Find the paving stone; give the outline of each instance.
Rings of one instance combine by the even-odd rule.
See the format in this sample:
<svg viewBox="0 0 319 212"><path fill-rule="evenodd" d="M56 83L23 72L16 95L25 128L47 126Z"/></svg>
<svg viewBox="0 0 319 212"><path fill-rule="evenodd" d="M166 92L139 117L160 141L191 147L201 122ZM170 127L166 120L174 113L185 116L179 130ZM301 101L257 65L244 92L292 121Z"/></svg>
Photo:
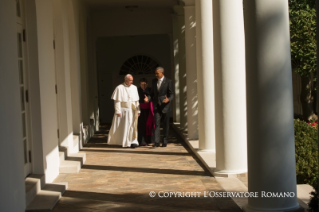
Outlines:
<svg viewBox="0 0 319 212"><path fill-rule="evenodd" d="M96 133L84 147L81 152L86 153L86 161L79 173L62 174L56 178L55 182L68 182L69 187L63 196L53 210L61 212L84 211L96 212L107 211L155 211L205 211L216 212L241 211L240 209L231 198L220 198L204 197L204 191L224 191L214 177L198 163L196 156L185 148L182 142L172 130L170 133L169 142L167 148L139 147L134 149L130 148L124 148L106 144L108 130L108 126L102 126L100 131ZM159 192L187 192L191 193L200 192L200 196L196 197L178 197L178 194L172 193L173 197L159 197ZM153 198L148 194L153 190L157 195Z"/></svg>

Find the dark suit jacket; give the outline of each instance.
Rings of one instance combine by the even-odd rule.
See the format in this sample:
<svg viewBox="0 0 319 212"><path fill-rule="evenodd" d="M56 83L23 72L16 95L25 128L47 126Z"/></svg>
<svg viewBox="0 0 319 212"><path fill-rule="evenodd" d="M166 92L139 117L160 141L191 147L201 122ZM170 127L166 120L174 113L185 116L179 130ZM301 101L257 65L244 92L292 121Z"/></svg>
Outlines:
<svg viewBox="0 0 319 212"><path fill-rule="evenodd" d="M149 99L153 102L153 106L154 112L157 110L161 111L162 113L166 113L171 111L171 107L172 101L174 97L173 85L172 80L169 79L164 76L164 77L163 81L159 90L157 89L157 85L158 79L156 78L152 80L152 88L151 93ZM162 103L162 102L165 98L166 95L169 100L169 102L167 103Z"/></svg>

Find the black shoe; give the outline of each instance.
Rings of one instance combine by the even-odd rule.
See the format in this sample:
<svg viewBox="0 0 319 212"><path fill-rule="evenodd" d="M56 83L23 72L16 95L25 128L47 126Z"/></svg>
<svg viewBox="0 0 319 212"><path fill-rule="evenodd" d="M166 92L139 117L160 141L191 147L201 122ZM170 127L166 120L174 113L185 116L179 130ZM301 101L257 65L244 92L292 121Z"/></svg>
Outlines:
<svg viewBox="0 0 319 212"><path fill-rule="evenodd" d="M161 147L167 147L167 144L163 143L162 143Z"/></svg>
<svg viewBox="0 0 319 212"><path fill-rule="evenodd" d="M137 146L137 144L131 144L131 148L136 148Z"/></svg>
<svg viewBox="0 0 319 212"><path fill-rule="evenodd" d="M155 143L152 147L159 147L159 143Z"/></svg>

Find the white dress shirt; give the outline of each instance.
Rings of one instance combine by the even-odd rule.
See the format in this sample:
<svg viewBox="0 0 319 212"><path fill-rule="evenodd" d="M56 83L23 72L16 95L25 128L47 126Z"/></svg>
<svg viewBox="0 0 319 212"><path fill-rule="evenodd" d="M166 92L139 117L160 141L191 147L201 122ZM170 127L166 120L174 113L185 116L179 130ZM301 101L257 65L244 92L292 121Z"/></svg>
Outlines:
<svg viewBox="0 0 319 212"><path fill-rule="evenodd" d="M160 79L158 79L157 86L158 90L159 90L163 81L164 77L164 76Z"/></svg>

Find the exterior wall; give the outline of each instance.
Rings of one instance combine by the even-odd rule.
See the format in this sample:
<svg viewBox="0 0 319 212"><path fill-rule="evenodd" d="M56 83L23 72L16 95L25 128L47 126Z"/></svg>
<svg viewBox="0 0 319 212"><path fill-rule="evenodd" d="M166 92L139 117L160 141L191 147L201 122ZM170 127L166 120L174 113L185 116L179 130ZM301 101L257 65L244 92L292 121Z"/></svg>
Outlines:
<svg viewBox="0 0 319 212"><path fill-rule="evenodd" d="M22 126L20 102L19 77L17 51L17 34L15 0L2 0L0 3L0 12L1 16L0 21L0 26L2 30L0 34L0 96L1 100L0 109L0 131L1 137L0 160L0 164L2 172L0 176L0 211L13 212L25 210L25 198L23 144L22 141Z"/></svg>
<svg viewBox="0 0 319 212"><path fill-rule="evenodd" d="M38 43L38 70L40 86L39 87L40 91L41 119L42 138L44 163L45 175L46 182L51 182L56 178L59 173L59 156L58 149L57 126L58 126L57 119L57 106L55 88L55 62L53 44L53 5L51 0L36 0L37 33Z"/></svg>
<svg viewBox="0 0 319 212"><path fill-rule="evenodd" d="M124 81L123 75L119 75L120 68L126 60L133 56L140 54L148 56L152 58L164 67L166 76L172 79L170 76L172 71L169 69L171 68L170 39L169 35L143 35L139 36L132 36L114 37L100 38L97 43L98 61L99 96L100 110L100 116L103 123L111 123L114 114L113 101L111 100L111 96L116 86ZM151 80L155 78L154 73L146 75L134 75L134 85L139 86L139 82L140 78L144 77L148 78L149 86L151 86Z"/></svg>

